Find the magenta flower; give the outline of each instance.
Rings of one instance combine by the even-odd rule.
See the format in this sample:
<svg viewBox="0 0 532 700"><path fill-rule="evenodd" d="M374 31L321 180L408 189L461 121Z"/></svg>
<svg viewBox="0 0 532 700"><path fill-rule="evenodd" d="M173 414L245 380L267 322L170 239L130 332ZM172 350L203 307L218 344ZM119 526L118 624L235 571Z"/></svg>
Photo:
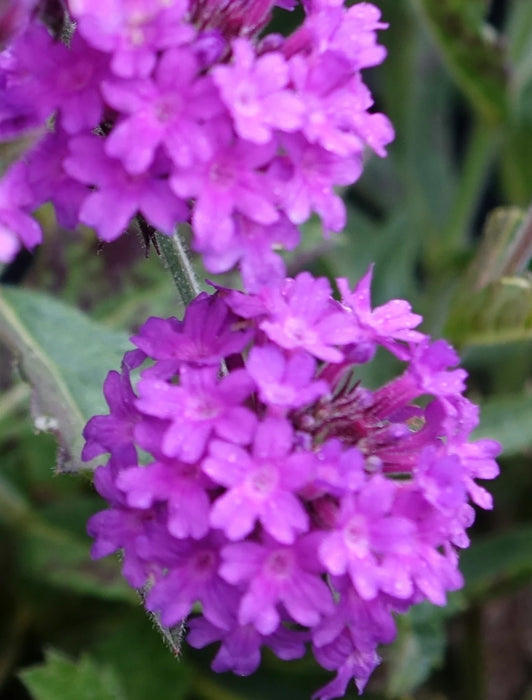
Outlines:
<svg viewBox="0 0 532 700"><path fill-rule="evenodd" d="M385 51L377 42L377 31L386 27L376 7L362 2L348 9L340 2L302 2L302 24L287 38L266 31L274 6L292 11L295 0L241 0L221 3L208 0L108 0L65 0L65 9L72 20L61 34L57 26L46 27L46 13L30 13L33 3L27 0L19 13L9 8L5 19L8 45L0 54L0 136L4 139L31 135L37 143L34 152L22 155L31 204L25 215L45 201L53 202L62 226L73 230L80 223L94 228L101 241L116 239L139 213L153 228L170 235L176 224L186 221L192 225L192 242L210 272L224 272L239 265L245 287L252 290L282 280L286 271L279 249L292 249L300 242L297 228L315 212L321 217L326 234L343 229L346 219L345 208L334 188L352 184L361 176L367 146L382 157L394 133L385 115L372 112L373 100L360 71L384 60ZM4 259L12 258L20 244L31 247L37 238L29 233L30 225L4 213L1 236Z"/></svg>
<svg viewBox="0 0 532 700"><path fill-rule="evenodd" d="M370 299L371 270L351 292L341 279L342 303L333 299L329 282L306 273L247 293L218 289L211 298L202 293L188 308L182 321L150 318L133 339L139 349L127 356L121 373L111 372L104 388L111 415L92 418L86 429L88 458L106 450L112 455L107 465L96 470L95 485L110 507L90 520L89 531L95 537L94 556L124 549L124 574L133 586L151 582L146 606L170 626L191 615L189 641L194 646L219 645L212 668L247 675L259 665L262 646L270 646L280 658L298 658L309 641L316 661L337 676L316 694L318 699L342 696L352 678L361 690L379 660L377 647L394 639L394 617L424 599L443 606L447 593L462 586L457 550L469 546L467 531L476 516L470 501L486 509L492 506L490 495L476 480L496 477L498 444L489 440L471 441L471 434L478 422L478 409L464 397L465 375L452 348L443 341L433 341L415 329L421 320L404 300L393 300L373 310ZM382 387L368 389L358 379L359 366L371 362L376 344L392 354L405 370ZM133 367L140 373L131 387L129 377Z"/></svg>
<svg viewBox="0 0 532 700"><path fill-rule="evenodd" d="M294 493L304 486L312 477L312 459L305 455L292 455L293 433L289 423L283 419L268 418L257 427L251 455L239 446L212 440L210 447L210 457L203 462L203 470L216 482L227 487L227 491L213 503L210 520L212 526L223 529L230 540L240 540L250 533L258 519L266 531L279 542L292 543L298 534L308 530L308 517Z"/></svg>
<svg viewBox="0 0 532 700"><path fill-rule="evenodd" d="M133 216L138 212L142 214L163 231L170 234L177 223L186 220L188 213L186 205L180 200L173 196L166 179L155 172L147 172L136 176L128 174L118 160L110 160L105 157L103 141L94 136L81 136L70 139L70 155L63 163L68 174L79 181L98 189L88 192L81 206L79 217L81 222L96 228L102 240L111 241L118 237L127 227Z"/></svg>
<svg viewBox="0 0 532 700"><path fill-rule="evenodd" d="M278 627L281 620L277 605L282 603L292 619L302 625L313 626L317 624L322 616L333 610L331 591L319 575L320 568L315 556L316 548L315 537L309 536L300 538L293 546L281 546L275 542L269 542L263 545L253 542L228 545L222 551L223 563L220 569L221 576L231 584L247 583L248 587L241 601L238 615L240 624L252 623L261 634L272 634Z"/></svg>
<svg viewBox="0 0 532 700"><path fill-rule="evenodd" d="M201 458L212 433L238 444L246 444L250 442L254 431L256 420L252 412L240 404L252 393L253 386L246 372L242 370L233 372L219 383L216 378L216 369L204 368L182 367L180 374L181 386L173 386L163 381L151 379L143 379L138 386L139 398L136 403L137 408L148 415L170 420L162 444L162 450L168 457L176 457L191 464Z"/></svg>
<svg viewBox="0 0 532 700"><path fill-rule="evenodd" d="M212 154L214 146L208 123L210 119L217 117L222 112L222 105L212 80L208 77L199 77L199 62L193 53L183 48L174 48L166 51L158 62L153 79L113 81L104 82L101 87L107 103L124 115L106 140L106 151L108 155L122 160L127 171L133 174L142 173L152 165L157 147L163 145L175 164L182 167L191 167L195 162L207 160Z"/></svg>
<svg viewBox="0 0 532 700"><path fill-rule="evenodd" d="M304 105L294 92L287 89L289 78L288 65L281 53L269 52L257 58L252 44L244 39L238 39L232 43L233 65L216 67L213 72L214 80L219 88L221 96L232 115L236 132L242 138L257 143L266 143L272 139L272 129L291 132L298 130L302 123Z"/></svg>
<svg viewBox="0 0 532 700"><path fill-rule="evenodd" d="M111 66L114 73L120 76L129 77L137 75L145 76L149 74L156 62L156 52L169 46L188 42L194 35L193 29L183 22L187 6L186 0L175 0L171 3L161 4L160 0L112 0L104 5L97 0L69 0L69 6L74 18L79 22L79 30L89 44L102 51L112 54Z"/></svg>
<svg viewBox="0 0 532 700"><path fill-rule="evenodd" d="M22 163L16 163L8 169L6 176L0 183L0 262L11 262L20 248L20 241L30 250L42 241L42 232L37 222L29 215L28 211L34 208L36 204L33 200L31 192L27 182L27 170Z"/></svg>
<svg viewBox="0 0 532 700"><path fill-rule="evenodd" d="M247 365L248 372L254 380L258 388L261 400L266 404L271 404L288 408L296 408L305 404L309 404L328 391L328 386L325 381L313 381L316 370L316 360L303 351L297 351L286 359L282 352L273 344L252 348Z"/></svg>
<svg viewBox="0 0 532 700"><path fill-rule="evenodd" d="M273 151L272 146L258 145L236 139L231 133L230 124L225 121L220 121L213 130L213 136L218 146L212 158L207 161L195 164L192 169L176 169L170 179L170 184L174 192L183 199L194 197L196 201L193 213L192 221L196 235L196 246L200 251L212 249L223 249L225 243L234 235L234 222L233 215L238 212L263 225L269 225L277 221L279 215L273 201L273 197L265 186L265 177L258 171L268 164L271 159Z"/></svg>

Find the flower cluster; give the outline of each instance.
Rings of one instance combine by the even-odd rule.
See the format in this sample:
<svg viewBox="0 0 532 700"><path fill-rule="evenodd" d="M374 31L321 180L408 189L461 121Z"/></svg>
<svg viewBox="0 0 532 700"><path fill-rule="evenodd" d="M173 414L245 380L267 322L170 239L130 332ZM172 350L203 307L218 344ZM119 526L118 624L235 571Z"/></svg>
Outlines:
<svg viewBox="0 0 532 700"><path fill-rule="evenodd" d="M273 249L295 247L299 237L297 226L317 212L328 232L344 228L346 212L334 186L352 184L361 174L364 149L368 147L382 156L394 132L383 114L369 112L374 102L361 77L361 70L380 63L386 52L377 42L376 31L385 27L376 6L363 2L346 9L337 0L304 0L302 23L289 37L264 32L274 7L293 10L297 0L111 0L69 0L44 16L61 37L54 37L36 2L27 0L3 11L0 28L10 39L0 57L0 140L30 134L38 143L13 165L0 184L0 260L10 260L21 243L31 249L42 239L38 224L29 222L29 214L45 201L54 203L60 224L72 230L79 222L94 228L104 242L117 238L138 212L159 231L169 234L178 222L191 222L194 248L203 255L206 267L217 274L239 263L249 288L273 276L282 277L285 269Z"/></svg>
<svg viewBox="0 0 532 700"><path fill-rule="evenodd" d="M202 294L189 306L183 320L150 318L133 338L136 348L125 355L121 372L111 371L104 385L110 415L93 417L86 427L85 459L109 452L109 461L96 470L95 483L110 507L92 517L89 524L95 558L123 550L123 574L131 585L147 591L146 604L168 627L188 618L188 642L196 647L219 643L213 669L247 675L259 666L261 646L268 646L282 659L298 658L309 644L318 662L337 676L315 695L322 700L342 696L352 678L361 690L378 662L377 644L390 642L395 635L394 615L425 599L442 606L447 592L461 587L456 550L469 545L466 530L474 520L473 504L491 509L491 496L475 480L494 478L499 444L489 440L470 441L470 433L478 422L478 408L463 396L466 376L453 349L444 340L434 341L416 329L421 320L404 300L394 300L372 309L370 297L371 269L351 292L347 280L337 280L341 301L333 298L329 281L304 273L251 294L219 289L212 295ZM400 375L378 388L366 388L358 377L362 365L371 362L379 346L404 366Z"/></svg>

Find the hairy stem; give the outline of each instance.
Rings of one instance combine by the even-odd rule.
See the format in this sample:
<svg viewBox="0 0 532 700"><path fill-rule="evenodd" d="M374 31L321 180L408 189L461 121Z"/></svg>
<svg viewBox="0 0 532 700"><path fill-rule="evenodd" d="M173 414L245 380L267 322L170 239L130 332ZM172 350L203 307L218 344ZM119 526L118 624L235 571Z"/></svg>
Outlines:
<svg viewBox="0 0 532 700"><path fill-rule="evenodd" d="M181 233L183 227L179 226L172 236L168 236L158 233L156 234L162 257L171 274L180 296L183 303L186 307L201 291L201 289L183 241Z"/></svg>
<svg viewBox="0 0 532 700"><path fill-rule="evenodd" d="M173 234L169 236L159 233L139 214L138 219L139 227L147 246L152 243L156 251L171 274L184 307L188 306L195 297L202 291L192 266L188 252L183 241L183 225L179 225Z"/></svg>

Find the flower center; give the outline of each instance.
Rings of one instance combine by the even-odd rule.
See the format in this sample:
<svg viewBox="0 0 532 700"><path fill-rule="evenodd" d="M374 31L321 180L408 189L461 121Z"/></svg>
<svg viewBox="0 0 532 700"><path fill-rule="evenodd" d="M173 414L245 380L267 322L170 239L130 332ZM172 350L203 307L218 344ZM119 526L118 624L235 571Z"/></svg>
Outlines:
<svg viewBox="0 0 532 700"><path fill-rule="evenodd" d="M275 487L277 482L277 471L269 465L264 465L251 473L248 482L250 489L253 493L256 496L264 498L271 494Z"/></svg>
<svg viewBox="0 0 532 700"><path fill-rule="evenodd" d="M289 552L280 550L273 553L268 559L267 566L269 573L274 577L280 579L286 579L290 577L293 567L293 559Z"/></svg>
<svg viewBox="0 0 532 700"><path fill-rule="evenodd" d="M210 420L219 415L219 406L212 398L206 395L201 396L190 397L185 410L184 415L186 419L198 421Z"/></svg>
<svg viewBox="0 0 532 700"><path fill-rule="evenodd" d="M349 522L344 531L344 539L347 546L352 553L358 557L363 557L367 555L370 549L367 528L363 518L355 515Z"/></svg>
<svg viewBox="0 0 532 700"><path fill-rule="evenodd" d="M193 563L193 567L194 571L197 576L205 579L210 577L216 567L216 557L213 551L209 550L202 550L196 554Z"/></svg>

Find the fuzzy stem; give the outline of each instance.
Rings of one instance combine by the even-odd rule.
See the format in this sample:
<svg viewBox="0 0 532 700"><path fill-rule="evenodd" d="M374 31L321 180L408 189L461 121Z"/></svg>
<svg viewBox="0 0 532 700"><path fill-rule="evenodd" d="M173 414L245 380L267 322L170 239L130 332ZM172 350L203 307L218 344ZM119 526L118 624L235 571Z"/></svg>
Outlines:
<svg viewBox="0 0 532 700"><path fill-rule="evenodd" d="M178 226L177 230L170 237L156 232L156 236L161 252L161 256L171 274L180 296L183 303L186 307L201 291L200 286L181 236L182 226Z"/></svg>
<svg viewBox="0 0 532 700"><path fill-rule="evenodd" d="M183 242L182 235L183 225L179 225L173 234L169 236L158 232L139 214L137 218L138 224L146 245L147 254L151 243L163 261L164 266L170 271L182 302L185 308L197 297L201 290L198 280L191 264L190 258Z"/></svg>

